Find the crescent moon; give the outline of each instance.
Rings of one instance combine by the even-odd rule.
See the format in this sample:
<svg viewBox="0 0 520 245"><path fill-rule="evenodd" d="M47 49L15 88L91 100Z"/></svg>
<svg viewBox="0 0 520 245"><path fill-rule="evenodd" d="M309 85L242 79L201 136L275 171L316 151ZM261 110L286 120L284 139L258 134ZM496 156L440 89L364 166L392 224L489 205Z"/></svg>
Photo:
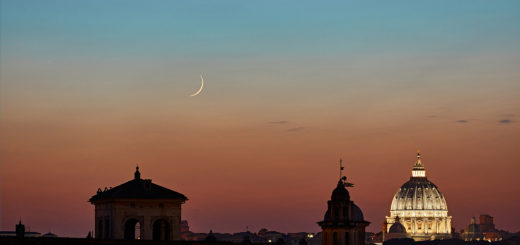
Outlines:
<svg viewBox="0 0 520 245"><path fill-rule="evenodd" d="M191 97L196 96L203 90L204 86L204 80L202 76L203 75L200 75L201 81L201 86L198 91L193 94L190 95Z"/></svg>

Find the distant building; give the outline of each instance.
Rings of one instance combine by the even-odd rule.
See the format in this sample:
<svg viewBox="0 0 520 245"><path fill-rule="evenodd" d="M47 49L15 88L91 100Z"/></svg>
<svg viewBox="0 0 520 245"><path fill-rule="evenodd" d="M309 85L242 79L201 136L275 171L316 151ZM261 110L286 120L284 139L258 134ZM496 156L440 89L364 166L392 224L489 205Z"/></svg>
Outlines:
<svg viewBox="0 0 520 245"><path fill-rule="evenodd" d="M135 239L154 240L181 240L181 205L188 199L182 194L152 183L152 179L141 179L138 166L136 168L134 179L113 188L98 189L98 192L88 200L95 206L95 237L99 239L126 239L131 240Z"/></svg>
<svg viewBox="0 0 520 245"><path fill-rule="evenodd" d="M484 240L490 241L498 241L502 240L502 232L496 229L493 221L493 217L489 215L485 214L481 214L479 218L479 226L480 230L484 236Z"/></svg>
<svg viewBox="0 0 520 245"><path fill-rule="evenodd" d="M466 241L478 241L483 240L484 236L480 230L480 228L478 224L476 224L475 216L474 218L473 216L470 223L461 235L461 238Z"/></svg>
<svg viewBox="0 0 520 245"><path fill-rule="evenodd" d="M16 232L16 237L21 238L25 237L25 225L22 224L20 219L19 224L18 224L15 226Z"/></svg>
<svg viewBox="0 0 520 245"><path fill-rule="evenodd" d="M190 231L188 221L186 220L181 220L181 233L184 232L188 232Z"/></svg>
<svg viewBox="0 0 520 245"><path fill-rule="evenodd" d="M383 233L381 230L380 232L374 233L370 232L370 234L367 238L366 240L366 244L382 244L383 242Z"/></svg>
<svg viewBox="0 0 520 245"><path fill-rule="evenodd" d="M400 220L399 216L396 216L395 221L389 228L387 233L383 234L385 235L384 240L397 239L405 238L409 238L409 236L407 232L405 227L402 224Z"/></svg>
<svg viewBox="0 0 520 245"><path fill-rule="evenodd" d="M371 223L364 220L363 214L360 208L351 201L349 193L345 186L354 186L350 183L346 182L346 177L341 177L332 193L331 198L328 202L328 207L323 220L317 223L322 227L322 245L365 245L365 228ZM341 165L340 170L344 169Z"/></svg>
<svg viewBox="0 0 520 245"><path fill-rule="evenodd" d="M279 240L279 239L283 239L287 236L286 235L280 232L275 231L271 231L265 228L263 228L259 230L259 231L256 235L264 240L264 242L271 243L273 243Z"/></svg>
<svg viewBox="0 0 520 245"><path fill-rule="evenodd" d="M58 237L56 234L49 232L44 234L40 237L54 237L52 238Z"/></svg>
<svg viewBox="0 0 520 245"><path fill-rule="evenodd" d="M457 232L455 227L452 227L452 231L451 234L453 239L461 239L460 233Z"/></svg>
<svg viewBox="0 0 520 245"><path fill-rule="evenodd" d="M391 229L395 223L399 223L406 229L407 237L412 238L416 241L451 238L451 221L452 217L448 215L446 200L435 184L434 184L427 179L424 166L421 159L421 154L417 153L417 162L413 166L411 178L399 188L392 201L390 211L390 216L386 217L387 226L385 228L384 235L386 241ZM394 229L402 229L399 226Z"/></svg>
<svg viewBox="0 0 520 245"><path fill-rule="evenodd" d="M41 235L42 234L38 232L34 232L26 231L25 226L20 220L18 224L15 225L15 231L0 231L0 237L40 237Z"/></svg>
<svg viewBox="0 0 520 245"><path fill-rule="evenodd" d="M481 214L479 218L479 226L481 231L484 232L496 231L495 227L492 216L485 214Z"/></svg>
<svg viewBox="0 0 520 245"><path fill-rule="evenodd" d="M285 233L269 230L265 228L260 229L257 233L250 232L250 231L234 233L219 233L210 231L209 233L195 233L189 230L188 221L184 220L181 223L183 227L182 238L187 241L210 241L223 242L242 243L245 241L258 244L278 244L283 241L284 245L302 245L302 243L307 243L307 245L321 245L321 232L315 234L306 232Z"/></svg>

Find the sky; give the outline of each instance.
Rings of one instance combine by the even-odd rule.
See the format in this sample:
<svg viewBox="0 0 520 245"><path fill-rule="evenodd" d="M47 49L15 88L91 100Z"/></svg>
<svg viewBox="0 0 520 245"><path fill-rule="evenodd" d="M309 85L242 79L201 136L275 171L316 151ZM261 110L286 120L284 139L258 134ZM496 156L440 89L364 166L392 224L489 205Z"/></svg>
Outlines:
<svg viewBox="0 0 520 245"><path fill-rule="evenodd" d="M520 134L520 1L452 1L247 1L209 0L171 1L16 1L0 0L0 230L12 230L20 218L32 231L56 233L61 236L83 237L94 228L94 207L87 201L100 188L116 186L133 178L135 167L139 163L142 177L186 195L189 199L183 206L182 216L195 232L237 232L265 228L286 232L317 232L332 190L338 181L338 159L343 158L346 177L356 185L349 190L353 201L363 210L365 219L372 222L367 231L380 231L394 194L409 178L417 149L421 150L428 177L445 196L454 227L459 230L468 225L472 216L491 214L498 229L520 232L520 187L518 183ZM201 73L205 80L204 90L196 97L188 96L199 89Z"/></svg>

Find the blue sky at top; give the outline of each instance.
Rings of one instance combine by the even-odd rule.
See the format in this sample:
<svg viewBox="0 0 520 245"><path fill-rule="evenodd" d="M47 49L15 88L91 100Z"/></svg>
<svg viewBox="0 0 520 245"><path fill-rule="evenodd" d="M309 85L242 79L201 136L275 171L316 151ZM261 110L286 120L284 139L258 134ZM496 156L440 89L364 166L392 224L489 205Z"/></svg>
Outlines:
<svg viewBox="0 0 520 245"><path fill-rule="evenodd" d="M520 40L520 1L408 1L406 5L401 1L328 1L324 2L308 1L4 1L1 7L2 49L4 57L16 55L30 56L132 56L163 57L173 56L186 58L207 57L331 56L339 56L364 53L437 53L502 51L515 46Z"/></svg>

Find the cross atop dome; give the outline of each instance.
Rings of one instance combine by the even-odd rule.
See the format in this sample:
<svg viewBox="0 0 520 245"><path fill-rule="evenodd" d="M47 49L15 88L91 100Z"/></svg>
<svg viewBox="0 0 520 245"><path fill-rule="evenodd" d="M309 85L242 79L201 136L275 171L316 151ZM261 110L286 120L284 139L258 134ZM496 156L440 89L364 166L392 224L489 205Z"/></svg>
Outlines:
<svg viewBox="0 0 520 245"><path fill-rule="evenodd" d="M418 164L422 164L421 159L421 154L419 148L417 151L417 162Z"/></svg>
<svg viewBox="0 0 520 245"><path fill-rule="evenodd" d="M425 170L424 166L421 160L421 154L419 149L417 152L417 160L413 167L412 172L412 177L426 177Z"/></svg>

